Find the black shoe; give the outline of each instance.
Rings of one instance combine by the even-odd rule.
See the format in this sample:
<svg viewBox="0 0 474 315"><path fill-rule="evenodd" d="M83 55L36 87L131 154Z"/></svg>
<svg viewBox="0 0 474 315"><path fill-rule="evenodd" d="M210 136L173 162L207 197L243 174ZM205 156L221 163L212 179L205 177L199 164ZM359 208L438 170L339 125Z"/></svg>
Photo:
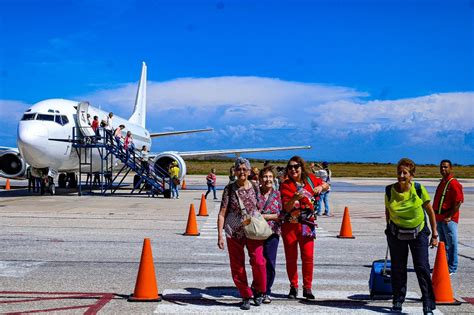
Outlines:
<svg viewBox="0 0 474 315"><path fill-rule="evenodd" d="M256 306L260 306L262 304L263 300L263 295L260 293L255 293L253 298L254 300L254 302Z"/></svg>
<svg viewBox="0 0 474 315"><path fill-rule="evenodd" d="M392 307L391 310L393 312L401 312L402 310L402 303L400 302L394 302Z"/></svg>
<svg viewBox="0 0 474 315"><path fill-rule="evenodd" d="M423 307L423 314L426 315L433 315L433 311L432 311L431 307Z"/></svg>
<svg viewBox="0 0 474 315"><path fill-rule="evenodd" d="M298 294L298 292L297 288L292 287L291 286L290 291L288 295L288 299L296 299Z"/></svg>
<svg viewBox="0 0 474 315"><path fill-rule="evenodd" d="M269 295L265 295L264 294L262 303L266 304L270 304L271 303L271 299Z"/></svg>
<svg viewBox="0 0 474 315"><path fill-rule="evenodd" d="M245 310L250 310L250 299L243 299L241 304L240 309Z"/></svg>
<svg viewBox="0 0 474 315"><path fill-rule="evenodd" d="M310 289L303 289L303 297L304 297L309 300L314 300L315 298L316 297L312 294L312 290Z"/></svg>

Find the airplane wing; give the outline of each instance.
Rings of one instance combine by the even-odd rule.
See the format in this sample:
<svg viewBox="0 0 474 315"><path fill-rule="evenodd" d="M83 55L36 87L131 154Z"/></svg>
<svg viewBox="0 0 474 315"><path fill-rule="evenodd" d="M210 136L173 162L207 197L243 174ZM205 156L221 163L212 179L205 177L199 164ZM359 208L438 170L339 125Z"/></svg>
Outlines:
<svg viewBox="0 0 474 315"><path fill-rule="evenodd" d="M194 130L176 131L164 132L154 133L150 133L150 137L152 138L157 137L167 136L183 134L192 133L204 132L213 131L213 128L209 128L205 129L198 129Z"/></svg>
<svg viewBox="0 0 474 315"><path fill-rule="evenodd" d="M182 157L194 157L205 156L220 155L235 154L236 156L240 156L240 154L245 153L267 152L272 151L294 150L311 149L311 146L289 146L285 147L277 147L257 148L235 149L212 150L202 151L198 151L176 152Z"/></svg>

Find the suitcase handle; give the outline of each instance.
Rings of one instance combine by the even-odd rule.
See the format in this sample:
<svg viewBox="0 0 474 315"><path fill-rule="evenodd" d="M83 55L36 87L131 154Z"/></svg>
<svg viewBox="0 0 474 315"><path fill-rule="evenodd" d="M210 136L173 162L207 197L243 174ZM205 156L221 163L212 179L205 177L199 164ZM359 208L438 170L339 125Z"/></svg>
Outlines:
<svg viewBox="0 0 474 315"><path fill-rule="evenodd" d="M389 247L387 243L386 255L385 256L384 264L382 272L382 273L385 277L387 274L386 270L388 257L389 251Z"/></svg>

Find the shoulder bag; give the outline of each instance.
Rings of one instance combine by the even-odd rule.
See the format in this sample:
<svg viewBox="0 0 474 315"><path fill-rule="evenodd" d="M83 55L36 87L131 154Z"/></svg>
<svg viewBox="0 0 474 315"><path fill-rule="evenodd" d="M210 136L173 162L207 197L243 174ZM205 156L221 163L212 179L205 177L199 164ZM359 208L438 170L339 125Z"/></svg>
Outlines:
<svg viewBox="0 0 474 315"><path fill-rule="evenodd" d="M243 229L245 234L247 238L255 240L266 240L270 236L271 236L273 232L267 222L261 214L262 213L258 212L254 215L249 215L236 189L234 189L238 199L241 210L243 221Z"/></svg>

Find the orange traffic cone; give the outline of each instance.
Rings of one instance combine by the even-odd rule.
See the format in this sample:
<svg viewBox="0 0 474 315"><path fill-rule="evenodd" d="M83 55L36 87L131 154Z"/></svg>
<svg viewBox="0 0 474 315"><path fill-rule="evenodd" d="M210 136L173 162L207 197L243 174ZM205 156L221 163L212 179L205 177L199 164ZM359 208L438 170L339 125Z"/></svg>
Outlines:
<svg viewBox="0 0 474 315"><path fill-rule="evenodd" d="M195 212L194 205L192 204L191 203L190 207L187 224L186 231L183 235L188 236L199 236L200 234L198 230Z"/></svg>
<svg viewBox="0 0 474 315"><path fill-rule="evenodd" d="M6 190L10 190L11 189L10 184L10 179L6 179L5 191Z"/></svg>
<svg viewBox="0 0 474 315"><path fill-rule="evenodd" d="M181 185L181 189L183 190L186 190L186 183L184 179L183 180Z"/></svg>
<svg viewBox="0 0 474 315"><path fill-rule="evenodd" d="M160 302L161 298L158 294L157 282L156 279L152 254L152 252L149 238L145 238L144 240L140 263L139 269L138 273L134 292L128 299L129 302Z"/></svg>
<svg viewBox="0 0 474 315"><path fill-rule="evenodd" d="M340 233L337 237L340 238L349 238L353 239L355 238L352 234L352 230L350 218L349 211L348 207L345 207L344 212L342 224L341 226Z"/></svg>
<svg viewBox="0 0 474 315"><path fill-rule="evenodd" d="M453 294L449 273L446 252L445 246L444 242L439 242L432 277L432 281L433 289L435 297L436 304L457 304L458 302L454 299Z"/></svg>
<svg viewBox="0 0 474 315"><path fill-rule="evenodd" d="M208 216L207 207L206 199L204 194L202 194L199 210L198 216Z"/></svg>

